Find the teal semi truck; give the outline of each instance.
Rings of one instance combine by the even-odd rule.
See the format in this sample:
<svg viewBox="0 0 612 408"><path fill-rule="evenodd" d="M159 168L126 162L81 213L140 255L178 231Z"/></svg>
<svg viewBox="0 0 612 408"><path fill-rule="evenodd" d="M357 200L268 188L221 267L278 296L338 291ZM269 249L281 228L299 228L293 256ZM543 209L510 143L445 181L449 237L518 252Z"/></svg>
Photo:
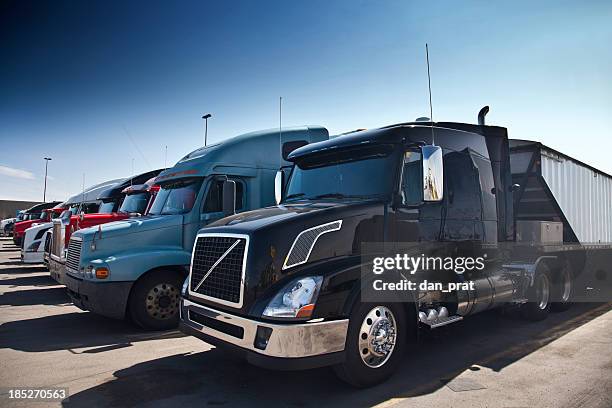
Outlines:
<svg viewBox="0 0 612 408"><path fill-rule="evenodd" d="M198 149L184 157L173 167L160 173L154 182L161 187L147 216L106 224L77 231L70 238L68 249L64 283L74 304L83 309L114 318L129 317L142 328L154 330L168 329L177 326L181 285L187 276L194 242L199 229L228 215L275 204L274 178L279 167L290 166L285 157L294 149L312 142L327 140L330 136L325 128L310 126L254 132L241 135L217 144Z"/></svg>

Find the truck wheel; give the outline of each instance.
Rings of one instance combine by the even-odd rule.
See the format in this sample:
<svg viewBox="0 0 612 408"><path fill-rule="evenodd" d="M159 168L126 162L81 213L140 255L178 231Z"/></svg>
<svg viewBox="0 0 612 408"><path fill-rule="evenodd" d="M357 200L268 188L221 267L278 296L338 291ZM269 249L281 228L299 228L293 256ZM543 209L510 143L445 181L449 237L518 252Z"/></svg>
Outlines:
<svg viewBox="0 0 612 408"><path fill-rule="evenodd" d="M129 313L133 321L142 328L148 330L165 330L174 328L178 325L179 317L179 311L180 290L182 282L182 278L181 274L174 271L161 270L148 274L137 282L130 297L129 306Z"/></svg>
<svg viewBox="0 0 612 408"><path fill-rule="evenodd" d="M560 272L557 282L554 283L553 288L553 302L551 305L551 310L557 312L568 310L572 305L571 301L574 290L574 284L573 275L569 266L566 264Z"/></svg>
<svg viewBox="0 0 612 408"><path fill-rule="evenodd" d="M407 342L406 333L406 313L401 303L392 303L379 305L370 303L357 303L351 313L345 348L346 358L345 362L334 367L335 372L342 380L355 387L364 388L383 382L395 372L403 356Z"/></svg>
<svg viewBox="0 0 612 408"><path fill-rule="evenodd" d="M528 302L521 307L522 316L527 320L536 321L544 320L548 316L551 305L551 297L552 287L549 268L544 263L538 267L535 275L534 282L531 288L529 288L527 297Z"/></svg>

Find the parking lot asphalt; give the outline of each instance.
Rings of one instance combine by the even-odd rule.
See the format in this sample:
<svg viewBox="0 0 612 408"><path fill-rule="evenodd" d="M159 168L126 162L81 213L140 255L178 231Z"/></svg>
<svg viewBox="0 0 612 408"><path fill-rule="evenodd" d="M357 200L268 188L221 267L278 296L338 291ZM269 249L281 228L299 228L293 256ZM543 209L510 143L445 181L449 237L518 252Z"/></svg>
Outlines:
<svg viewBox="0 0 612 408"><path fill-rule="evenodd" d="M612 407L612 303L578 304L567 312L551 314L547 320L535 323L523 321L514 313L484 313L424 335L417 348L407 356L400 371L388 382L368 390L356 390L338 381L330 368L296 372L280 372L264 370L177 331L143 332L128 322L112 320L82 311L70 304L63 288L52 281L42 265L24 265L20 263L18 250L9 238L0 238L0 406L100 406L125 407L203 406L320 407L324 406L435 407ZM68 389L70 396L67 401L47 403L9 399L8 388L59 387Z"/></svg>

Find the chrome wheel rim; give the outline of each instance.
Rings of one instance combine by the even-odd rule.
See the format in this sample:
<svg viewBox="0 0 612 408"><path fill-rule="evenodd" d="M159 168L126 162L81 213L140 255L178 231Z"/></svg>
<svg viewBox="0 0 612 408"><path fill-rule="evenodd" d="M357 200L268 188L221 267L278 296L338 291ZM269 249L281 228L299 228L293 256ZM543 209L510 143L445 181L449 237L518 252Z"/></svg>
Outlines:
<svg viewBox="0 0 612 408"><path fill-rule="evenodd" d="M547 276L541 273L538 278L536 284L536 300L538 304L539 309L543 310L548 306L550 294L550 285L549 280Z"/></svg>
<svg viewBox="0 0 612 408"><path fill-rule="evenodd" d="M568 268L566 267L563 271L563 282L562 291L561 302L568 302L570 298L571 294L572 286L571 278L571 274Z"/></svg>
<svg viewBox="0 0 612 408"><path fill-rule="evenodd" d="M171 319L177 314L180 300L178 289L174 285L167 283L160 283L150 289L146 297L146 310L149 316L157 320L166 320Z"/></svg>
<svg viewBox="0 0 612 408"><path fill-rule="evenodd" d="M377 368L382 366L388 361L394 350L397 336L397 327L396 320L392 312L389 308L382 306L376 306L367 313L360 327L358 343L360 356L365 365L371 368Z"/></svg>

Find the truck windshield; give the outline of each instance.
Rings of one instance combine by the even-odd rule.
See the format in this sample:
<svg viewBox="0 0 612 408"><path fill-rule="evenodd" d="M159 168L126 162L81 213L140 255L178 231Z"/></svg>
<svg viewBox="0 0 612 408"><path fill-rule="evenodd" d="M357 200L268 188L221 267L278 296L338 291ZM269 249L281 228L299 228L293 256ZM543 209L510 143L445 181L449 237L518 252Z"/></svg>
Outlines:
<svg viewBox="0 0 612 408"><path fill-rule="evenodd" d="M392 191L398 160L394 151L393 145L379 145L366 147L350 148L316 157L306 157L299 161L294 168L287 186L285 202L306 199L380 198L389 195Z"/></svg>
<svg viewBox="0 0 612 408"><path fill-rule="evenodd" d="M172 182L162 185L148 214L157 215L162 215L183 214L189 212L193 207L203 179L199 178L197 179L191 179Z"/></svg>
<svg viewBox="0 0 612 408"><path fill-rule="evenodd" d="M149 200L150 194L144 191L139 193L134 193L126 196L119 210L120 213L136 213L143 214L146 209Z"/></svg>

